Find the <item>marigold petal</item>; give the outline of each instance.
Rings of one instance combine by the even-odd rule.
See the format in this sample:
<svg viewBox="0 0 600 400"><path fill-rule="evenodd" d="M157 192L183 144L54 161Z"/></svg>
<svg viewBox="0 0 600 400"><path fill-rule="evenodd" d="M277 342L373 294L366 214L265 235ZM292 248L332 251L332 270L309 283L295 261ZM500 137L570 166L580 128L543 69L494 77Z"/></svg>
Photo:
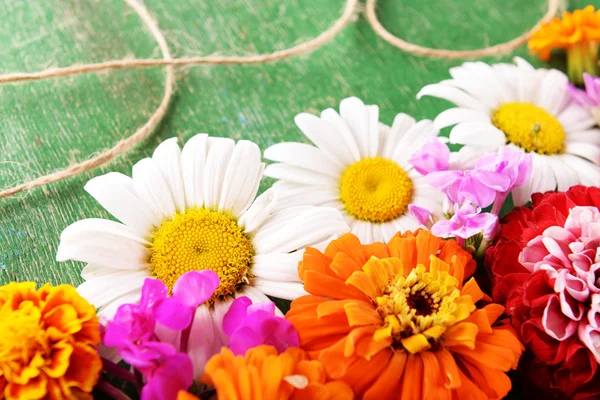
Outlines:
<svg viewBox="0 0 600 400"><path fill-rule="evenodd" d="M337 253L341 252L347 254L355 263L359 265L363 265L367 260L364 254L363 246L358 238L352 234L348 233L337 239L332 241L327 248L325 252L325 255L333 259Z"/></svg>
<svg viewBox="0 0 600 400"><path fill-rule="evenodd" d="M87 392L91 392L98 380L102 369L102 362L96 350L91 346L75 343L71 357L69 367L64 378L66 383L71 387L78 388L83 391Z"/></svg>
<svg viewBox="0 0 600 400"><path fill-rule="evenodd" d="M434 352L437 358L441 369L443 378L444 386L449 389L460 387L461 383L460 375L458 367L451 353L445 349L441 349L440 351Z"/></svg>
<svg viewBox="0 0 600 400"><path fill-rule="evenodd" d="M418 355L410 354L408 356L404 373L402 377L402 390L400 396L400 400L422 400L422 384L424 375L422 358Z"/></svg>
<svg viewBox="0 0 600 400"><path fill-rule="evenodd" d="M394 269L393 265L395 261L400 262L397 258L378 259L372 256L362 269L364 272L371 280L374 283L375 287L379 288L378 292L378 296L382 295L381 294L381 289L389 283L392 276L391 269Z"/></svg>
<svg viewBox="0 0 600 400"><path fill-rule="evenodd" d="M330 268L340 279L345 280L349 278L353 272L361 270L361 265L357 264L352 258L345 253L337 253L330 264Z"/></svg>
<svg viewBox="0 0 600 400"><path fill-rule="evenodd" d="M401 383L407 359L407 353L402 351L396 351L393 354L386 368L375 382L364 394L363 400L377 400L390 399L399 394L402 389Z"/></svg>
<svg viewBox="0 0 600 400"><path fill-rule="evenodd" d="M373 300L382 295L381 287L377 286L375 282L363 271L355 271L346 281L346 285L348 285L356 290L360 291L365 296L369 299Z"/></svg>
<svg viewBox="0 0 600 400"><path fill-rule="evenodd" d="M351 301L343 305L348 321L349 326L353 327L357 326L374 325L381 325L383 321L380 315L370 303Z"/></svg>
<svg viewBox="0 0 600 400"><path fill-rule="evenodd" d="M463 360L463 367L467 370L472 382L476 385L490 398L502 399L506 396L512 387L510 378L503 372L497 369L487 367L479 363L466 360Z"/></svg>
<svg viewBox="0 0 600 400"><path fill-rule="evenodd" d="M444 346L448 347L459 346L464 346L470 349L475 349L476 338L478 334L479 330L477 325L473 323L469 322L463 322L452 326L448 328L444 337Z"/></svg>
<svg viewBox="0 0 600 400"><path fill-rule="evenodd" d="M396 270L392 270L393 274L406 276L416 264L417 249L416 248L416 237L409 237L403 238L398 235L394 235L388 244L389 251L391 256L399 259L403 269Z"/></svg>
<svg viewBox="0 0 600 400"><path fill-rule="evenodd" d="M423 379L422 386L423 399L442 400L451 400L452 396L451 390L447 389L444 385L443 369L442 370L438 359L433 352L426 351L419 354L423 363Z"/></svg>
<svg viewBox="0 0 600 400"><path fill-rule="evenodd" d="M25 399L32 400L36 400L44 398L47 393L47 387L48 379L43 373L35 378L30 380L27 384L22 385L20 384L8 383L4 391L4 395L6 396L6 400L21 400Z"/></svg>
<svg viewBox="0 0 600 400"><path fill-rule="evenodd" d="M311 294L318 296L328 297L336 299L347 299L352 298L360 300L368 300L364 293L354 287L348 285L342 280L336 277L335 278L312 270L306 270L304 276L304 289ZM354 273L358 273L363 271L360 271Z"/></svg>
<svg viewBox="0 0 600 400"><path fill-rule="evenodd" d="M359 398L372 386L381 375L388 364L393 354L392 350L387 350L377 353L370 361L360 357L356 358L354 363L351 365L343 379L347 384L351 386L356 396Z"/></svg>
<svg viewBox="0 0 600 400"><path fill-rule="evenodd" d="M421 334L417 334L401 340L402 344L407 351L413 354L415 354L431 347L431 345L425 335Z"/></svg>

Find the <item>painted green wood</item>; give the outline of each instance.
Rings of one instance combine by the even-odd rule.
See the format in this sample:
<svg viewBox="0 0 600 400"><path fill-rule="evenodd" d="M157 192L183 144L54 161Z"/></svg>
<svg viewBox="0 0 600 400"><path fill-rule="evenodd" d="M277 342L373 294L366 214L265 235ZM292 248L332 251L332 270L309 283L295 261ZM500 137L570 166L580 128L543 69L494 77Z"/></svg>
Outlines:
<svg viewBox="0 0 600 400"><path fill-rule="evenodd" d="M388 124L400 110L421 118L432 118L448 104L435 99L415 100L415 93L425 84L447 78L447 69L462 62L427 59L407 55L376 37L362 17L329 44L315 52L275 64L248 66L204 66L177 69L177 88L168 115L156 133L138 148L103 168L69 180L0 201L0 282L32 280L42 282L79 284L81 263L58 263L54 260L60 232L73 221L86 217L109 217L82 188L87 179L112 170L128 174L135 161L150 155L159 142L174 135L184 140L199 132L256 141L263 149L274 142L302 139L292 120L295 114L304 111L316 112L327 107L337 107L341 99L352 94L381 107L381 119ZM0 87L0 188L50 172L110 146L145 122L162 97L164 70L158 69L116 71ZM155 43L133 12L119 0L0 0L0 72L35 71L51 66L64 66L127 57L160 57ZM157 18L176 56L219 54L251 54L285 48L317 35L339 16L344 0L210 0L145 0L145 4ZM392 32L417 44L455 49L474 48L506 41L528 29L545 12L546 0L425 0L378 0L382 23ZM592 0L577 0L570 7L581 7ZM514 54L527 57L525 47Z"/></svg>

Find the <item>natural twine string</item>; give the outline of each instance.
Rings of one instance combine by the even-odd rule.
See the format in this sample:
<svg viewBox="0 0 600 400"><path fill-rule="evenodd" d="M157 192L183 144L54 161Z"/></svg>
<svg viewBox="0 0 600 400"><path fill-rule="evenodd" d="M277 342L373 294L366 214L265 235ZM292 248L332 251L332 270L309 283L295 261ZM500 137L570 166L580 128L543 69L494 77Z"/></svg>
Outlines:
<svg viewBox="0 0 600 400"><path fill-rule="evenodd" d="M161 103L146 123L130 136L120 141L113 147L91 158L50 174L39 177L0 192L0 198L5 198L26 190L41 186L83 173L103 165L129 150L149 136L165 115L173 92L174 80L174 66L208 64L213 65L236 64L254 64L278 61L308 52L322 46L335 37L351 21L359 0L347 0L341 17L328 29L315 38L290 48L265 54L246 56L214 56L179 58L172 59L165 37L144 5L136 0L124 0L137 14L156 40L163 57L162 59L136 59L114 60L92 64L75 65L63 68L51 68L40 72L28 73L19 72L0 75L0 84L39 80L114 69L138 68L166 66L165 90ZM375 11L376 0L367 0L365 13L368 21L378 35L393 45L405 51L416 55L445 58L469 58L503 54L523 44L540 25L554 16L557 12L560 0L548 0L549 8L547 13L531 30L508 42L478 50L458 51L439 49L431 49L406 42L392 35L379 23Z"/></svg>
<svg viewBox="0 0 600 400"><path fill-rule="evenodd" d="M378 19L376 13L376 0L367 0L365 7L365 15L367 20L376 34L392 45L414 55L448 59L468 59L489 56L498 56L509 52L528 41L531 36L542 24L551 20L556 14L559 9L561 0L548 0L548 9L546 13L537 23L533 28L519 36L507 42L479 49L469 50L459 50L437 49L429 48L417 45L403 40L395 36L385 29Z"/></svg>

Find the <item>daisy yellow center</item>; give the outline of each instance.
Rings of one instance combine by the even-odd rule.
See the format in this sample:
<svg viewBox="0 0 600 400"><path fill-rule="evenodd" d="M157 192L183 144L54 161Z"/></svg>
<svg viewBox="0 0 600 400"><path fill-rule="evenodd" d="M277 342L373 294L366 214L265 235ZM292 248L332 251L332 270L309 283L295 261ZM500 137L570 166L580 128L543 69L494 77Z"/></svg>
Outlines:
<svg viewBox="0 0 600 400"><path fill-rule="evenodd" d="M353 164L346 169L342 175L340 186L341 192L341 199L347 212L351 215L360 220L372 222L384 222L392 220L404 214L411 201L413 188L413 183L404 170L391 160L376 157L362 160Z"/></svg>
<svg viewBox="0 0 600 400"><path fill-rule="evenodd" d="M25 301L20 305L19 309L12 311L7 306L5 312L0 311L0 343L0 360L6 361L11 360L15 361L28 362L37 351L40 346L39 334L40 332L40 320L41 314L38 308L33 306L33 303Z"/></svg>
<svg viewBox="0 0 600 400"><path fill-rule="evenodd" d="M165 221L155 233L151 248L150 269L153 275L162 281L171 290L179 277L187 272L196 270L211 270L218 274L221 282L212 299L235 293L238 287L252 277L249 269L253 250L251 242L235 219L222 213L202 208L197 208L176 214L171 220Z"/></svg>
<svg viewBox="0 0 600 400"><path fill-rule="evenodd" d="M533 152L550 155L562 153L564 149L564 144L566 137L566 133L560 121L550 114L544 109L529 103L516 103L506 103L497 108L492 114L491 120L492 124L505 133L507 141L529 152Z"/></svg>
<svg viewBox="0 0 600 400"><path fill-rule="evenodd" d="M428 349L439 340L448 327L452 326L462 318L465 310L461 308L456 300L460 298L459 281L446 271L440 271L433 273L426 271L424 265L419 265L411 271L408 276L396 276L390 284L383 289L383 295L377 298L378 311L384 321L384 325L376 331L375 340L392 339L394 347L413 353Z"/></svg>

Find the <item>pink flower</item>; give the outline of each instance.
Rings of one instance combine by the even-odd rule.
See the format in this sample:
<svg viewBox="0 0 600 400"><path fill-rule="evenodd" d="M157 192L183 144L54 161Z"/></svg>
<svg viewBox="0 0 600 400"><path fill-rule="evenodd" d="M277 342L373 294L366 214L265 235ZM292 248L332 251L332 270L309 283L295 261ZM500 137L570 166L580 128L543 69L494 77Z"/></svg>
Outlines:
<svg viewBox="0 0 600 400"><path fill-rule="evenodd" d="M444 171L448 170L450 161L450 151L448 147L437 138L432 138L427 142L418 150L414 153L408 161L412 164L416 171L423 175L427 175L429 173L437 171Z"/></svg>
<svg viewBox="0 0 600 400"><path fill-rule="evenodd" d="M428 209L424 207L418 206L413 204L409 204L408 209L409 213L416 219L418 223L428 229L432 226L434 222L432 212Z"/></svg>
<svg viewBox="0 0 600 400"><path fill-rule="evenodd" d="M193 382L193 366L189 357L182 353L177 353L165 359L163 363L157 368L153 370L150 376L146 377L147 381L142 390L141 395L141 399L146 400L172 400L177 398L177 395L180 390L187 390Z"/></svg>
<svg viewBox="0 0 600 400"><path fill-rule="evenodd" d="M516 187L524 185L529 181L532 170L532 155L508 146L502 148L496 153L489 153L484 155L476 162L476 169L486 170L499 173L509 178L510 181L506 190L497 192L493 204L492 213L498 215L506 198L511 190Z"/></svg>
<svg viewBox="0 0 600 400"><path fill-rule="evenodd" d="M501 173L482 169L474 169L470 170L458 170L438 171L427 174L426 178L431 185L442 190L451 201L455 203L462 204L468 202L481 207L486 207L490 205L496 197L497 192L505 192L508 188L510 184L510 178Z"/></svg>
<svg viewBox="0 0 600 400"><path fill-rule="evenodd" d="M588 109L598 124L600 124L600 78L596 77L593 77L586 73L584 75L585 90L578 89L573 84L568 84L568 90L573 100L580 105Z"/></svg>
<svg viewBox="0 0 600 400"><path fill-rule="evenodd" d="M600 212L596 207L578 206L571 209L563 227L552 226L530 241L520 254L519 262L532 273L544 273L547 281L554 293L543 297L545 303L542 321L542 327L546 334L555 340L564 341L576 335L600 364Z"/></svg>
<svg viewBox="0 0 600 400"><path fill-rule="evenodd" d="M481 210L468 203L464 203L460 208L456 203L454 206L454 214L449 220L443 219L435 223L431 228L431 232L438 237L454 237L463 239L467 239L480 233L486 238L490 238L494 236L497 231L498 221L497 216L489 213L480 213Z"/></svg>
<svg viewBox="0 0 600 400"><path fill-rule="evenodd" d="M230 336L230 342L229 347L235 355L244 355L248 349L261 345L271 345L277 348L280 353L289 347L299 347L299 341L298 335L292 324L284 318L275 315L275 304L271 302L267 303L252 304L252 301L247 297L243 296L236 299L230 307L223 320L223 331Z"/></svg>

